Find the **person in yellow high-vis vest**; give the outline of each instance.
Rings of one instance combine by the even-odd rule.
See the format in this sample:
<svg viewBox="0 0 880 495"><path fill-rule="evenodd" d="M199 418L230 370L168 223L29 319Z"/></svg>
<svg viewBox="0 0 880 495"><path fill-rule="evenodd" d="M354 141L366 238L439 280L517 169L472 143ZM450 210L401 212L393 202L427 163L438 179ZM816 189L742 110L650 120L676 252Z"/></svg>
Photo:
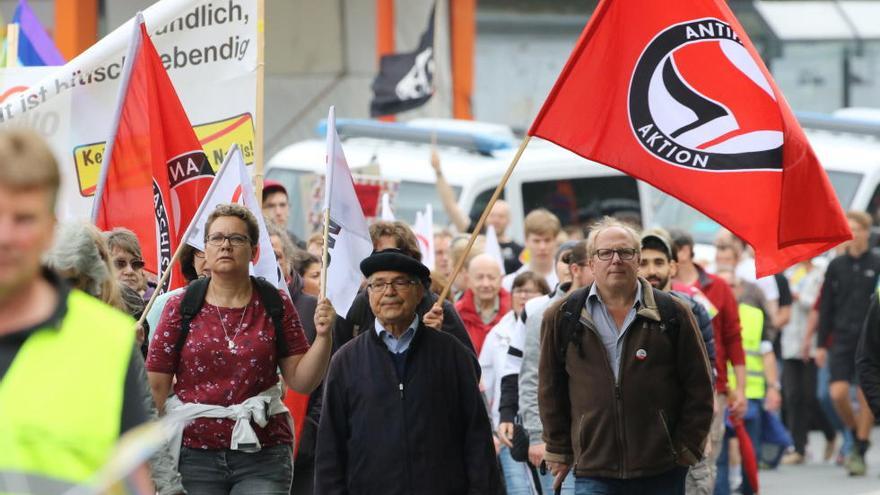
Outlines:
<svg viewBox="0 0 880 495"><path fill-rule="evenodd" d="M717 275L731 285L737 298L741 330L742 345L746 355L746 380L744 389L748 405L743 421L752 443L756 455L760 455L761 447L763 411L777 412L781 405L781 387L772 343L766 338L768 328L772 324L764 307L760 289L737 278L727 267L717 270ZM718 460L718 470L727 469L727 442L723 442L721 455ZM743 476L743 493L748 495L756 492L748 484L747 477ZM728 369L728 380L731 386L736 386L736 379L732 369Z"/></svg>
<svg viewBox="0 0 880 495"><path fill-rule="evenodd" d="M59 277L41 266L41 256L50 247L56 222L54 211L60 180L58 166L45 141L28 131L0 132L0 495L62 493L72 486L88 483L108 460L121 433L147 420L143 404L143 360L135 348L134 320L78 290L71 290ZM140 469L138 479L148 486L145 467Z"/></svg>

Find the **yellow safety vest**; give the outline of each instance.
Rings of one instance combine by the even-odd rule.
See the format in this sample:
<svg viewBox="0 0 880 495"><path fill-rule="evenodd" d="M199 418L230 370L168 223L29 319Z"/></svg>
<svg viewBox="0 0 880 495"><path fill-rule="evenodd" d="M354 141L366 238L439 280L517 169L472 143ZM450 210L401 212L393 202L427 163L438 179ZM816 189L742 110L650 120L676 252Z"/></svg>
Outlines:
<svg viewBox="0 0 880 495"><path fill-rule="evenodd" d="M67 297L67 309L59 328L39 328L25 341L0 384L0 494L62 493L66 487L90 480L101 466L106 463L119 436L126 374L134 345L134 321L128 316L75 289Z"/></svg>
<svg viewBox="0 0 880 495"><path fill-rule="evenodd" d="M738 304L738 310L741 327L742 344L746 357L745 363L746 373L746 380L745 395L747 399L764 399L766 388L764 372L763 356L761 352L762 336L765 316L763 310L747 304ZM735 374L732 367L728 363L728 382L732 388L736 387Z"/></svg>

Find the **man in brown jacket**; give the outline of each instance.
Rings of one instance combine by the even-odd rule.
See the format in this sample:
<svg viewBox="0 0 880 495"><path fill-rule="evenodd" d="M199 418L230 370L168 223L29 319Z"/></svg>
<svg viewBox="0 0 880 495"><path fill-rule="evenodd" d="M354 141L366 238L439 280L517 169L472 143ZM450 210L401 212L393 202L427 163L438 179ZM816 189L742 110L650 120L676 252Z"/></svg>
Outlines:
<svg viewBox="0 0 880 495"><path fill-rule="evenodd" d="M713 397L709 363L702 340L689 308L637 277L641 239L631 227L607 217L593 227L587 243L595 284L576 291L547 309L544 317L539 377L539 404L546 445L545 461L558 482L574 467L576 494L683 494L687 467L701 459L712 417Z"/></svg>

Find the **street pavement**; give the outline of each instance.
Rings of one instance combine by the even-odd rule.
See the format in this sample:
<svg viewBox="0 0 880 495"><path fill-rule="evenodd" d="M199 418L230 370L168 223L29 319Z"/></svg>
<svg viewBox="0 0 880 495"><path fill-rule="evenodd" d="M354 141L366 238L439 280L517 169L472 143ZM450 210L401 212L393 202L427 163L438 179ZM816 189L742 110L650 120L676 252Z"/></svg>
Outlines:
<svg viewBox="0 0 880 495"><path fill-rule="evenodd" d="M824 437L818 433L811 433L809 438L808 455L811 459L806 464L797 466L781 466L776 470L760 472L760 494L766 495L880 495L880 428L875 428L872 435L872 444L874 448L868 451L867 458L868 471L866 477L849 477L843 467L837 466L832 462L824 463L821 458L825 443Z"/></svg>

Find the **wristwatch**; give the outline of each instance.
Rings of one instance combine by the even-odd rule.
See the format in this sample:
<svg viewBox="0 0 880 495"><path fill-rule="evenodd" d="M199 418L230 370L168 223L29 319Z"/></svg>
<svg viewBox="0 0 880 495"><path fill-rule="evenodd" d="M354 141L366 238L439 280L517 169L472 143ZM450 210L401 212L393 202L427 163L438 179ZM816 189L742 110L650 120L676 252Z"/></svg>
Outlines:
<svg viewBox="0 0 880 495"><path fill-rule="evenodd" d="M774 389L778 391L781 391L781 384L778 382L772 382L774 383L769 383L768 382L767 387Z"/></svg>

